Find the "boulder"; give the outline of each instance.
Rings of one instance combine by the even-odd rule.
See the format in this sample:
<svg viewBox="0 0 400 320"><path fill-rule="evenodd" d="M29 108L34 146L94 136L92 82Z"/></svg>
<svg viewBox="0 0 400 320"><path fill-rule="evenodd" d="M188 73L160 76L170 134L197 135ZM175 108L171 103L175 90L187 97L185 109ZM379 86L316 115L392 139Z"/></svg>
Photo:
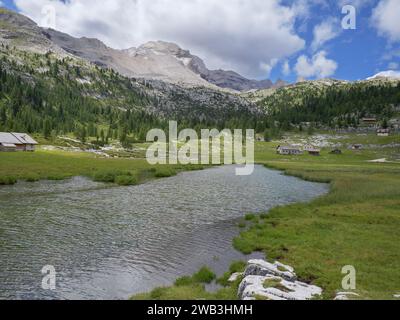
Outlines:
<svg viewBox="0 0 400 320"><path fill-rule="evenodd" d="M289 281L296 281L297 277L292 267L285 265L279 262L271 263L267 262L263 260L250 260L244 274L245 277L250 275L261 276L268 276L270 275L277 276Z"/></svg>
<svg viewBox="0 0 400 320"><path fill-rule="evenodd" d="M350 300L352 298L356 299L355 298L359 297L359 295L353 292L338 292L334 300L342 300L342 301L346 300Z"/></svg>
<svg viewBox="0 0 400 320"><path fill-rule="evenodd" d="M253 300L257 299L276 300L309 300L317 297L322 294L322 289L316 286L310 285L297 281L289 281L277 276L267 275L268 276L248 275L243 280L239 287L238 295L241 300Z"/></svg>
<svg viewBox="0 0 400 320"><path fill-rule="evenodd" d="M242 273L236 272L238 273L233 273L228 280L228 282L234 282L238 280L240 276L241 277L244 274Z"/></svg>

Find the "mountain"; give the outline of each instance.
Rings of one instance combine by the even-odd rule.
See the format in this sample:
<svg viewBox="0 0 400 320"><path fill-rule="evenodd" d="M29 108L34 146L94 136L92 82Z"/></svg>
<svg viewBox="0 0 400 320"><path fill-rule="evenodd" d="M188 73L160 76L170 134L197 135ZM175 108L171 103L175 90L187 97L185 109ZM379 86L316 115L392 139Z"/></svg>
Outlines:
<svg viewBox="0 0 400 320"><path fill-rule="evenodd" d="M46 38L41 29L35 22L24 16L0 7L0 42L6 45L15 46L23 50L40 53L44 54L49 51L55 52L61 56L66 56L66 52L47 38Z"/></svg>
<svg viewBox="0 0 400 320"><path fill-rule="evenodd" d="M70 54L84 59L103 67L109 67L125 76L165 81L183 86L203 86L213 88L220 88L238 91L246 91L257 89L271 88L275 86L270 80L250 80L233 71L215 70L209 70L202 59L181 48L177 44L160 41L152 41L135 48L123 50L117 50L109 47L97 39L83 37L77 38L55 30L40 28L35 22L24 16L5 9L0 9L0 25L2 42L15 46L21 49L44 53L50 50L61 55ZM276 86L285 85L283 81L278 81Z"/></svg>
<svg viewBox="0 0 400 320"><path fill-rule="evenodd" d="M379 77L361 81L351 82L332 79L325 79L301 82L282 88L274 90L263 90L242 96L258 104L266 113L271 123L277 123L286 130L290 129L293 125L297 126L305 122L310 122L327 127L355 127L359 125L362 117L374 116L382 121L395 116L399 109L400 103L400 79L384 78Z"/></svg>
<svg viewBox="0 0 400 320"><path fill-rule="evenodd" d="M391 70L387 71L384 71L377 74L371 77L367 78L367 80L372 80L382 78L396 79L400 79L400 71L396 71Z"/></svg>
<svg viewBox="0 0 400 320"><path fill-rule="evenodd" d="M44 32L48 39L55 43L68 52L76 56L81 57L101 66L109 67L113 68L122 74L126 76L160 80L184 86L197 86L216 87L238 91L246 91L254 89L261 89L274 87L274 84L269 80L257 81L259 80L250 80L233 71L215 70L209 70L202 59L181 48L177 44L161 41L151 41L142 45L137 48L132 48L124 50L117 50L107 47L103 43L96 39L82 38L75 38L66 34L47 28ZM279 81L278 86L286 85Z"/></svg>
<svg viewBox="0 0 400 320"><path fill-rule="evenodd" d="M181 126L209 128L221 128L227 127L238 128L257 125L258 119L263 119L263 111L253 103L235 94L220 89L197 76L201 85L185 86L162 80L127 77L122 71L130 72L131 56L144 56L157 55L155 48L150 44L137 49L120 51L109 48L97 39L75 39L67 35L42 29L29 19L11 11L0 9L0 131L31 132L42 132L60 134L106 131L113 135L142 139L150 128L164 128L170 120L178 120ZM177 60L169 54L162 61ZM179 50L168 45L164 50ZM184 70L183 65L174 64ZM107 64L113 68L104 68ZM57 43L53 41L57 36Z"/></svg>

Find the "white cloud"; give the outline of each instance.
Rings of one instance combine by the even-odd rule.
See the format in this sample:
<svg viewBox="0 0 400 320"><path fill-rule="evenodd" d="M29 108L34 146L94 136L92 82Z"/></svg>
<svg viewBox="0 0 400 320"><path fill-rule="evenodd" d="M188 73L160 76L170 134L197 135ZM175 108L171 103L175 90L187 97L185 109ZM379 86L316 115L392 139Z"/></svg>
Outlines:
<svg viewBox="0 0 400 320"><path fill-rule="evenodd" d="M311 45L311 50L316 51L320 48L327 42L337 37L340 33L340 22L336 19L331 18L326 20L320 24L315 26L314 29L313 33L314 37L313 41Z"/></svg>
<svg viewBox="0 0 400 320"><path fill-rule="evenodd" d="M290 75L291 71L290 64L289 66L289 62L287 59L282 65L282 73L285 77L286 76Z"/></svg>
<svg viewBox="0 0 400 320"><path fill-rule="evenodd" d="M342 0L338 1L339 6L342 7L346 5L351 5L355 7L357 9L361 9L367 6L368 6L374 2L376 1L374 0Z"/></svg>
<svg viewBox="0 0 400 320"><path fill-rule="evenodd" d="M304 55L299 57L295 66L295 70L298 76L302 78L323 78L331 76L334 74L338 66L336 62L327 58L326 57L327 53L325 51L321 51L313 55L311 59Z"/></svg>
<svg viewBox="0 0 400 320"><path fill-rule="evenodd" d="M400 25L399 21L400 9L400 0L382 0L374 10L372 17L372 22L374 26L378 31L379 34L388 38L391 42L395 42L400 41Z"/></svg>
<svg viewBox="0 0 400 320"><path fill-rule="evenodd" d="M261 63L259 68L265 71L265 76L268 77L273 69L275 67L279 60L277 59L272 59L270 63Z"/></svg>
<svg viewBox="0 0 400 320"><path fill-rule="evenodd" d="M393 70L397 70L399 67L399 63L395 62L392 62L388 64L388 68Z"/></svg>
<svg viewBox="0 0 400 320"><path fill-rule="evenodd" d="M57 15L56 25L59 30L75 36L85 36L98 38L111 47L122 48L136 46L151 40L161 40L174 42L202 57L210 68L221 68L237 70L247 76L257 77L265 75L267 66L272 67L275 60L281 60L303 49L305 45L304 40L295 32L294 27L297 19L304 14L304 7L300 5L302 0L295 1L292 5L283 5L281 0L254 0L250 1L236 0L121 0L72 0L66 1L38 0L34 1L14 0L20 11L39 23L42 19L41 10L43 6L51 4L55 7Z"/></svg>

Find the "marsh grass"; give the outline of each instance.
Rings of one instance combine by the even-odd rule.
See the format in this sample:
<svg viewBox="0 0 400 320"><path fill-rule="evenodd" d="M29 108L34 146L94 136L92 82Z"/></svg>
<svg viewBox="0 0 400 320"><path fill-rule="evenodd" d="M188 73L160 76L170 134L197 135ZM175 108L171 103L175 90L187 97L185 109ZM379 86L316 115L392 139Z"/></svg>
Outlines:
<svg viewBox="0 0 400 320"><path fill-rule="evenodd" d="M302 161L267 161L263 163L270 168L282 170L287 174L311 181L330 183L331 189L329 194L306 204L296 204L272 209L268 214L240 234L234 241L234 247L244 253L250 253L254 251L263 251L269 259L278 260L293 266L301 280L321 286L324 290L324 297L330 299L334 297L336 292L341 290L342 266L353 265L357 271L357 291L363 299L391 299L400 286L400 202L400 166L395 164L372 164L362 161L356 161L351 155L340 160L334 159L325 163Z"/></svg>
<svg viewBox="0 0 400 320"><path fill-rule="evenodd" d="M61 180L70 178L76 176L84 176L99 182L112 183L123 185L133 185L157 178L171 177L182 171L202 170L205 166L197 165L191 165L187 166L177 165L157 165L153 166L149 164L143 159L127 159L121 158L115 159L103 158L87 153L56 151L39 151L32 153L0 153L0 185L13 184L19 180L23 180L33 182L40 180Z"/></svg>
<svg viewBox="0 0 400 320"><path fill-rule="evenodd" d="M211 283L216 279L216 275L207 267L203 267L198 272L191 276L185 276L177 279L172 287L167 287L157 288L148 293L136 295L130 298L132 300L197 300L201 299L212 300L237 300L237 288L241 280L241 279L232 284L226 283L223 288L220 289L216 292L211 293L206 290L205 285ZM232 273L240 270L244 270L245 262L234 262L231 267Z"/></svg>
<svg viewBox="0 0 400 320"><path fill-rule="evenodd" d="M277 143L256 143L256 161L268 167L305 180L330 183L330 193L311 202L274 208L269 212L243 222L240 226L247 225L233 242L235 248L244 253L263 251L269 260L278 260L294 267L301 281L321 286L324 290L324 298L332 299L337 291L342 291L341 284L343 276L341 272L343 266L352 265L357 269L357 291L362 299L393 299L393 295L400 291L400 163L368 163L367 161L391 155L398 155L400 150L396 149L363 150L358 153L343 149L343 155L329 155L329 150L323 150L320 158L306 155L299 157L280 156L276 154ZM152 167L143 160L97 158L89 154L58 152L40 152L33 153L0 153L0 184L12 184L19 180L28 179L33 174L40 179L57 178L62 179L74 176L85 176L90 177L107 172L118 172L123 174L112 174L114 181L118 176L122 183L129 177L137 177L139 183L151 179L174 175L181 170L185 170L185 166ZM215 293L210 293L205 290L204 284L193 280L193 276L182 279L174 286L167 288L160 288L150 294L137 295L134 299L236 299L237 290L240 280L233 284L226 283L231 269L220 282L227 286ZM188 171L197 167L189 165Z"/></svg>
<svg viewBox="0 0 400 320"><path fill-rule="evenodd" d="M17 182L17 178L12 176L0 176L0 185L12 185L16 183Z"/></svg>

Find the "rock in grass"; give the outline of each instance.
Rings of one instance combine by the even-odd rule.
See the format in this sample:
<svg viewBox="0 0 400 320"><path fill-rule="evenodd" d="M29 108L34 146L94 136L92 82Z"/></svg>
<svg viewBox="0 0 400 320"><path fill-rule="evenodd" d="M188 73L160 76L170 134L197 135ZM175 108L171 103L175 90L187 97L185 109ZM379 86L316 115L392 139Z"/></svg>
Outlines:
<svg viewBox="0 0 400 320"><path fill-rule="evenodd" d="M279 262L275 262L274 264L267 262L263 260L250 260L244 274L245 277L250 275L265 276L270 275L277 276L289 281L296 281L297 277L292 267L285 265Z"/></svg>
<svg viewBox="0 0 400 320"><path fill-rule="evenodd" d="M275 300L310 300L319 296L322 294L322 289L316 286L310 285L297 281L288 281L280 277L274 276L266 276L250 275L245 277L240 285L238 294L241 300L252 300L256 299Z"/></svg>
<svg viewBox="0 0 400 320"><path fill-rule="evenodd" d="M260 299L269 300L308 300L319 297L322 293L322 289L316 286L297 281L297 277L292 267L283 264L279 262L270 263L263 260L250 260L244 273L244 278L239 286L238 297L242 300L256 300Z"/></svg>
<svg viewBox="0 0 400 320"><path fill-rule="evenodd" d="M236 282L239 278L240 277L244 274L243 273L237 272L235 273L233 273L228 280L228 282L232 282L230 283Z"/></svg>
<svg viewBox="0 0 400 320"><path fill-rule="evenodd" d="M359 297L359 295L353 292L339 292L334 299L334 300L338 300L338 301L342 300L342 301L346 300L350 300L351 297L355 298Z"/></svg>

